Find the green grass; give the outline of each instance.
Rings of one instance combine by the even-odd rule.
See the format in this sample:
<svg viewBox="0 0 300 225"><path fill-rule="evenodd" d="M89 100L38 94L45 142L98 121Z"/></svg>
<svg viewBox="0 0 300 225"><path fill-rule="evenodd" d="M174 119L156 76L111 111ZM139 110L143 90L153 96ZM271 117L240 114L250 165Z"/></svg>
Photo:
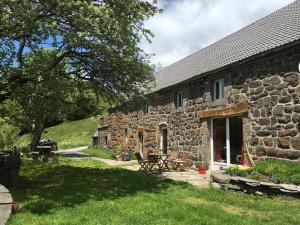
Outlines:
<svg viewBox="0 0 300 225"><path fill-rule="evenodd" d="M229 224L254 224L258 225L267 224L299 224L300 218L300 201L293 201L285 202L277 198L271 199L247 195L242 193L227 192L210 189L199 189L185 183L173 181L150 175L143 174L118 168L109 167L98 161L84 160L72 160L61 157L58 163L44 163L27 159L23 163L22 174L29 180L28 189L11 189L13 198L21 203L20 211L10 218L8 225L35 225L78 224L93 225L97 224L124 225L162 225Z"/></svg>
<svg viewBox="0 0 300 225"><path fill-rule="evenodd" d="M77 120L79 121L68 122L52 127L45 129L44 134L43 132L42 138L51 138L55 140L58 144L59 149L65 149L75 147L90 145L92 142L92 134L96 128L98 122L98 118L87 118L89 119ZM27 146L29 142L29 135L24 135L20 137L16 144L19 146Z"/></svg>
<svg viewBox="0 0 300 225"><path fill-rule="evenodd" d="M108 149L105 149L100 147L94 146L90 146L88 149L82 150L82 152L95 156L106 159L112 159L112 151Z"/></svg>
<svg viewBox="0 0 300 225"><path fill-rule="evenodd" d="M229 167L226 171L226 173L232 176L239 176L248 177L252 179L264 181L269 181L277 183L288 183L300 185L300 162L293 162L281 160L272 159L272 160L261 161L256 163L256 165L246 170L242 170L237 167Z"/></svg>

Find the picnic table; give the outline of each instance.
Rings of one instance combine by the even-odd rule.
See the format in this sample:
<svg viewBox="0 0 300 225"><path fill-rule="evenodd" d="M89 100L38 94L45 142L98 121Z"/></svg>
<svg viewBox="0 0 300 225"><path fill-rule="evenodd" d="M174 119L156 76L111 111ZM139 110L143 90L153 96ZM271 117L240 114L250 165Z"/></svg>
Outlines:
<svg viewBox="0 0 300 225"><path fill-rule="evenodd" d="M44 162L47 162L49 158L57 159L58 158L58 154L55 150L57 149L52 146L37 146L37 151L29 153L32 155L33 159L38 159L40 156Z"/></svg>

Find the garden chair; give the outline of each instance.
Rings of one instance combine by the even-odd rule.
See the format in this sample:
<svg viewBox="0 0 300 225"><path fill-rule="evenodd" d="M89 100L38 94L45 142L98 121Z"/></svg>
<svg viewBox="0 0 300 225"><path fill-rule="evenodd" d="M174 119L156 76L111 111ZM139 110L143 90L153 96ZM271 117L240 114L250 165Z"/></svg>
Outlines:
<svg viewBox="0 0 300 225"><path fill-rule="evenodd" d="M172 160L171 162L173 166L174 170L179 170L177 169L184 170L186 169L186 163L189 158L189 152L185 151L183 153L182 151L181 158L182 159L177 160L179 159Z"/></svg>
<svg viewBox="0 0 300 225"><path fill-rule="evenodd" d="M144 171L146 172L150 170L149 167L149 162L148 160L144 160L140 153L139 152L135 152L135 155L140 166L139 170L137 171Z"/></svg>
<svg viewBox="0 0 300 225"><path fill-rule="evenodd" d="M148 165L149 171L153 171L155 166L158 166L158 171L161 172L162 170L162 166L164 166L160 163L160 159L158 155L156 154L149 154L148 157Z"/></svg>
<svg viewBox="0 0 300 225"><path fill-rule="evenodd" d="M169 156L167 160L166 158L167 163L171 165L171 166L175 171L176 166L174 162L173 161L177 160L177 152L175 151L171 151L170 156Z"/></svg>

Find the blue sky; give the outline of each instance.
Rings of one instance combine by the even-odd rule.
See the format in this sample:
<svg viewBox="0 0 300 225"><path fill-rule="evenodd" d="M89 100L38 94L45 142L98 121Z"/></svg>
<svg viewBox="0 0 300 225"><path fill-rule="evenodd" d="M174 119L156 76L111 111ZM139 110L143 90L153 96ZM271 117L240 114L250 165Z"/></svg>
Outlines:
<svg viewBox="0 0 300 225"><path fill-rule="evenodd" d="M153 53L156 55L152 59L152 63L159 64L163 67L167 66L216 41L277 10L293 2L295 0L159 0L160 7L164 9L163 13L157 15L146 22L146 27L153 32L155 36L150 45L145 41L142 42L142 48L148 53Z"/></svg>

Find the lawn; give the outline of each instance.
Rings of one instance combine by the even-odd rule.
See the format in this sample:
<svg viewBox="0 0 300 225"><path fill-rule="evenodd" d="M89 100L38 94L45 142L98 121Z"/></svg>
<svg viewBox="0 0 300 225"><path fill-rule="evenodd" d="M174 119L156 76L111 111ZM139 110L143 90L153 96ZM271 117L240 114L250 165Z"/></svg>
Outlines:
<svg viewBox="0 0 300 225"><path fill-rule="evenodd" d="M82 150L82 152L95 156L106 159L112 159L112 151L108 149L105 149L100 147L94 146L90 146L88 149Z"/></svg>
<svg viewBox="0 0 300 225"><path fill-rule="evenodd" d="M99 122L97 118L89 118L85 119L71 122L66 122L62 124L45 129L44 134L43 132L42 138L51 138L55 140L58 144L59 149L65 149L75 147L90 145L92 142L92 135L95 130L98 123ZM29 142L29 135L24 135L15 143L19 146L27 146Z"/></svg>
<svg viewBox="0 0 300 225"><path fill-rule="evenodd" d="M222 224L299 224L300 218L300 201L283 202L282 200L251 196L240 193L227 192L209 189L198 189L190 185L180 182L176 182L119 168L109 167L98 161L86 160L72 160L61 157L58 163L51 163L45 164L38 161L24 160L22 173L29 181L28 188L24 190L15 189L11 190L14 200L21 202L21 210L10 218L8 225L21 224L25 225L82 224L106 224L115 225L119 224L142 225L153 224L157 225Z"/></svg>

